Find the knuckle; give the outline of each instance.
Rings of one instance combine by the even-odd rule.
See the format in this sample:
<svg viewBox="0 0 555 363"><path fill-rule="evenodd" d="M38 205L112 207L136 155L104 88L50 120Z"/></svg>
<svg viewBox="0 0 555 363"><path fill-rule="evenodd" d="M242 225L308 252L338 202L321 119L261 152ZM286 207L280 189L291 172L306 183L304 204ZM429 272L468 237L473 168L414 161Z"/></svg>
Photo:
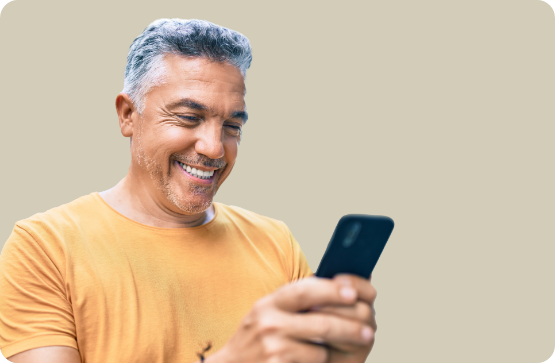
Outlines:
<svg viewBox="0 0 555 363"><path fill-rule="evenodd" d="M256 325L261 317L265 316L266 305L264 301L260 300L256 302L255 302L251 310L247 316L245 320L245 321L249 326Z"/></svg>
<svg viewBox="0 0 555 363"><path fill-rule="evenodd" d="M271 334L275 332L279 329L279 323L280 319L279 319L273 314L264 314L258 317L256 327L257 327L257 331L259 335L267 335Z"/></svg>
<svg viewBox="0 0 555 363"><path fill-rule="evenodd" d="M253 305L252 311L256 313L257 314L262 311L266 309L268 305L268 302L269 298L267 297L263 297L255 302Z"/></svg>
<svg viewBox="0 0 555 363"><path fill-rule="evenodd" d="M282 357L285 350L284 344L278 340L274 339L264 339L263 342L263 354L265 361L270 362L280 362Z"/></svg>
<svg viewBox="0 0 555 363"><path fill-rule="evenodd" d="M309 293L308 293L306 284L295 284L291 286L292 293L295 298L295 299L299 299L300 301L304 301L309 297Z"/></svg>

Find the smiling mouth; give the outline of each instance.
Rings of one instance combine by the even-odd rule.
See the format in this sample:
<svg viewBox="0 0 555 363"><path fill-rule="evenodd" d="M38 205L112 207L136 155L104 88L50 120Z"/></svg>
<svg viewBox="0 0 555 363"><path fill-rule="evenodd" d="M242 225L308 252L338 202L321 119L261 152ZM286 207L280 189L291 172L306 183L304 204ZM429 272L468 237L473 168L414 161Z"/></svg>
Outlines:
<svg viewBox="0 0 555 363"><path fill-rule="evenodd" d="M212 179L216 171L217 170L206 171L200 170L178 161L177 162L186 173L194 177L201 179Z"/></svg>

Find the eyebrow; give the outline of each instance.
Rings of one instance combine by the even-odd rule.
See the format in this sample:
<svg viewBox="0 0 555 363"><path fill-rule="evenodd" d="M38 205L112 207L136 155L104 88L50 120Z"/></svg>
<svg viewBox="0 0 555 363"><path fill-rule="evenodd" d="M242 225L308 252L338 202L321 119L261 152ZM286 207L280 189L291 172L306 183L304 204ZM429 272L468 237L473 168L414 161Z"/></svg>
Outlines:
<svg viewBox="0 0 555 363"><path fill-rule="evenodd" d="M245 111L235 111L237 112L233 112L231 117L234 118L238 118L242 119L243 123L243 124L247 122L248 118L248 113Z"/></svg>
<svg viewBox="0 0 555 363"><path fill-rule="evenodd" d="M169 108L182 107L186 107L192 109L204 111L211 111L213 110L209 107L193 100L188 98L183 98L178 101L173 103L169 105ZM241 119L245 124L248 119L248 113L245 111L236 111L231 114L231 118L237 118Z"/></svg>

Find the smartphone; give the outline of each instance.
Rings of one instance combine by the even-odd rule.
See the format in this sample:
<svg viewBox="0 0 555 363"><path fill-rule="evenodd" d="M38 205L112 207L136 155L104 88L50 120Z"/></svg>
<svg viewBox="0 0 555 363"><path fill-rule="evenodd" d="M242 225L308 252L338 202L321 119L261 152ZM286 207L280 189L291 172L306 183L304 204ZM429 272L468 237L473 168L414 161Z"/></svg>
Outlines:
<svg viewBox="0 0 555 363"><path fill-rule="evenodd" d="M339 221L316 272L315 276L326 278L332 278L337 274L343 273L356 275L368 279L373 271L384 248L392 232L394 225L394 221L390 218L385 216L365 215L345 215Z"/></svg>

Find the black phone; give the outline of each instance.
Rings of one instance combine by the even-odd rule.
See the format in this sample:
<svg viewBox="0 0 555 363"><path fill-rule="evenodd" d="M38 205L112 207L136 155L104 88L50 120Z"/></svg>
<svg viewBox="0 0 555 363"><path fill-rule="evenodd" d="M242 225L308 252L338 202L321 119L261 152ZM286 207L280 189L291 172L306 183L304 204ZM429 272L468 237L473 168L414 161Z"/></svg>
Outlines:
<svg viewBox="0 0 555 363"><path fill-rule="evenodd" d="M385 216L365 215L345 215L339 221L316 272L315 276L326 278L332 278L337 274L343 273L352 274L368 279L373 271L384 248L392 232L394 225L394 221L390 218Z"/></svg>

